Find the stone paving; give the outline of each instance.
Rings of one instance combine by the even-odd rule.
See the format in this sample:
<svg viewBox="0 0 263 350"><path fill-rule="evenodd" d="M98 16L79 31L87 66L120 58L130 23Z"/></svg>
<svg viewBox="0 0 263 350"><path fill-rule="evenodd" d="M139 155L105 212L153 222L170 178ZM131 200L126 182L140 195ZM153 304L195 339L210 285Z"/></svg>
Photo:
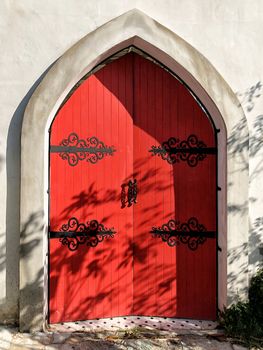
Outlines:
<svg viewBox="0 0 263 350"><path fill-rule="evenodd" d="M217 330L211 331L164 331L144 329L135 329L111 332L97 332L55 333L49 332L45 333L39 332L31 334L27 333L19 333L16 328L10 328L3 326L0 329L0 350L10 349L11 350L22 350L26 349L33 350L55 350L59 349L64 350L116 350L120 349L137 350L164 350L168 349L179 350L246 350L244 347L227 342L222 332Z"/></svg>

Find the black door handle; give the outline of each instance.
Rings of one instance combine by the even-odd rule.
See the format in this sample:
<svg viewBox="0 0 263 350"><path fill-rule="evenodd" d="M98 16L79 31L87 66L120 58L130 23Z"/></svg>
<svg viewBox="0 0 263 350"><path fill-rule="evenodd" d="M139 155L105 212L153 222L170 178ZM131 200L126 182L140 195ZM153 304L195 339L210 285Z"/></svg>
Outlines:
<svg viewBox="0 0 263 350"><path fill-rule="evenodd" d="M137 202L137 195L138 191L137 186L137 180L135 179L132 181L133 180L129 180L128 184L122 184L121 187L122 188L121 193L121 204L122 204L121 208L125 208L127 202L128 205L127 206L130 207L133 203L136 204ZM126 194L126 189L128 186L127 192Z"/></svg>
<svg viewBox="0 0 263 350"><path fill-rule="evenodd" d="M133 202L135 205L137 202L137 181L135 178L134 181L132 181L130 180L128 184L128 206L131 206Z"/></svg>

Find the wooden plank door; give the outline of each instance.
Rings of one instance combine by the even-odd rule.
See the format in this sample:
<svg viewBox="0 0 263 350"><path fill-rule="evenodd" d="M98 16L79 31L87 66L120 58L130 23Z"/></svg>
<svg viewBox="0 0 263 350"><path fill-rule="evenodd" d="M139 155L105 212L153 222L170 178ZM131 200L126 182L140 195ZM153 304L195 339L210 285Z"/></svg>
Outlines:
<svg viewBox="0 0 263 350"><path fill-rule="evenodd" d="M187 89L177 80L167 72L152 62L135 54L134 69L134 164L138 190L137 204L134 205L134 314L203 319L216 319L216 163L216 148L214 130L207 116ZM167 150L175 148L198 149L200 153L182 153L170 154ZM193 235L206 230L196 237L190 237L186 234ZM169 237L170 231L174 231L174 236ZM181 236L175 235L181 230Z"/></svg>
<svg viewBox="0 0 263 350"><path fill-rule="evenodd" d="M60 110L51 127L50 146L50 234L49 244L50 250L49 305L50 323L107 317L131 314L132 306L132 260L133 212L131 207L122 208L121 199L121 186L133 171L133 123L132 118L133 98L131 57L125 56L108 65L92 75L79 86ZM59 238L61 234L67 233L67 239Z"/></svg>
<svg viewBox="0 0 263 350"><path fill-rule="evenodd" d="M213 127L207 116L186 88L164 69L136 54L131 53L110 63L82 83L60 110L52 125L50 143L50 286L49 306L51 323L65 321L131 315L139 315L214 319L216 315L216 140ZM129 202L129 181L135 181L138 189L137 200ZM59 237L66 234L66 238Z"/></svg>

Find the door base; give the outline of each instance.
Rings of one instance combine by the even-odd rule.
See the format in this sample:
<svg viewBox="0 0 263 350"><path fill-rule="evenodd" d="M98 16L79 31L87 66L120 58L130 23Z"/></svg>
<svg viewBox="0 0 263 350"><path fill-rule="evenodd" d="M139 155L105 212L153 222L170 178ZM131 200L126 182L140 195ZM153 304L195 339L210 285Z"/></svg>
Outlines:
<svg viewBox="0 0 263 350"><path fill-rule="evenodd" d="M126 316L122 317L104 318L99 319L83 321L69 322L53 324L48 325L47 331L53 332L70 333L75 332L114 331L132 329L139 327L143 329L154 330L156 329L165 331L186 330L214 330L218 325L218 323L214 321L200 320L185 319L141 316Z"/></svg>

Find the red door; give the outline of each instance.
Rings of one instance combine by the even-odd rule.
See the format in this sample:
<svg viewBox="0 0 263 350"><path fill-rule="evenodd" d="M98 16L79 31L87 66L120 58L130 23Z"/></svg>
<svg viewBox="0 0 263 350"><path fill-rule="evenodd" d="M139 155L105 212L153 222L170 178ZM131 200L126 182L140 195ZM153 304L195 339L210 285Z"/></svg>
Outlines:
<svg viewBox="0 0 263 350"><path fill-rule="evenodd" d="M139 55L132 53L110 63L88 78L77 88L58 113L51 127L50 146L50 270L49 307L51 323L66 321L130 315L139 315L212 319L216 317L216 181L215 131L206 115L186 88L165 70Z"/></svg>

